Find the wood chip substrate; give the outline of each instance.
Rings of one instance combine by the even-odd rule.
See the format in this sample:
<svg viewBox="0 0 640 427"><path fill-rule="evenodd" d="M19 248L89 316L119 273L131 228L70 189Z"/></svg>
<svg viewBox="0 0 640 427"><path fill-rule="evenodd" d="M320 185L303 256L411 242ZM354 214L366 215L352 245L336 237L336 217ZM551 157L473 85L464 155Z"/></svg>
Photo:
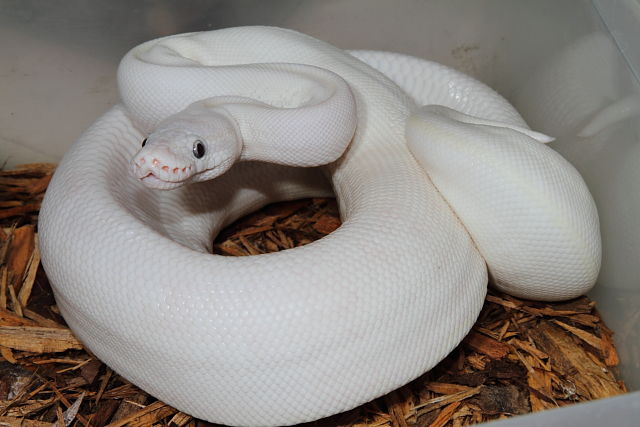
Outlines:
<svg viewBox="0 0 640 427"><path fill-rule="evenodd" d="M435 368L404 387L353 410L311 424L323 426L464 426L616 395L627 391L617 374L618 359L610 331L599 316L594 302L585 297L563 303L541 303L521 300L491 290L476 324L461 344ZM0 363L0 426L187 426L191 427L212 425L191 417L154 398L122 378L85 349L66 326L58 311L46 276L41 266L37 243L37 216L44 192L54 170L54 165L34 164L0 172ZM293 248L316 240L338 228L341 222L333 199L310 199L272 205L228 227L215 242L215 253L227 256L247 256Z"/></svg>

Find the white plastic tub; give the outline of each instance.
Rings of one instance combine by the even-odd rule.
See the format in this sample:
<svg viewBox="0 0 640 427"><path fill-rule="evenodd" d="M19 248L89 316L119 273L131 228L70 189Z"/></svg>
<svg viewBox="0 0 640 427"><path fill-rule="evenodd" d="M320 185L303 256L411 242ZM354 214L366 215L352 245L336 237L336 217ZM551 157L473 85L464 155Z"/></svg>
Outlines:
<svg viewBox="0 0 640 427"><path fill-rule="evenodd" d="M129 48L145 40L172 33L240 25L261 24L294 28L343 47L397 51L442 62L481 79L512 101L534 129L558 137L552 145L580 170L592 191L599 208L603 237L603 266L598 285L591 294L608 325L616 331L615 342L620 353L623 378L631 391L640 389L640 83L640 3L636 0L534 0L420 0L342 0L319 1L281 0L274 1L248 0L205 2L196 0L139 2L122 0L92 1L0 0L0 163L14 164L39 161L58 161L67 148L90 123L117 100L115 72L119 59ZM520 425L640 425L640 391L624 396L509 420ZM566 83L560 88L546 83L556 78Z"/></svg>

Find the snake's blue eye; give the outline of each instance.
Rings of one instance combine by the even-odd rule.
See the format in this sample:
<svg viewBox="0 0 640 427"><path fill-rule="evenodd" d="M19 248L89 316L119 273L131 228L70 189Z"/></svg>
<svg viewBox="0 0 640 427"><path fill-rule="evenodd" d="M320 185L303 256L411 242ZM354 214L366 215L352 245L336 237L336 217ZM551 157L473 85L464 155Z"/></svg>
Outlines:
<svg viewBox="0 0 640 427"><path fill-rule="evenodd" d="M195 157L199 159L203 157L205 153L205 147L204 143L200 140L195 140L193 146L193 153Z"/></svg>
<svg viewBox="0 0 640 427"><path fill-rule="evenodd" d="M144 140L143 140L141 145L142 145L143 148L146 144L147 140L147 138L144 138Z"/></svg>

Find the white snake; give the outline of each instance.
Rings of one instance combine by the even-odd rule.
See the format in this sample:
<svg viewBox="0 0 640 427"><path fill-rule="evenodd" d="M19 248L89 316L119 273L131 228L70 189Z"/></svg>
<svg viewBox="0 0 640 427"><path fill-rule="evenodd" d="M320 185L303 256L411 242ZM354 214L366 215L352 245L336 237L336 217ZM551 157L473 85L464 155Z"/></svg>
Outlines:
<svg viewBox="0 0 640 427"><path fill-rule="evenodd" d="M579 174L553 150L536 140L550 140L530 130L510 105L485 85L444 66L397 54L361 51L349 53L297 32L277 28L249 27L173 36L144 43L125 55L118 72L123 105L115 106L85 132L60 163L42 206L40 229L42 257L60 309L73 331L97 356L122 375L160 399L194 416L231 425L283 425L312 420L355 407L406 383L430 369L460 342L477 318L487 287L487 268L497 287L518 296L546 300L568 299L584 293L594 284L600 264L600 240L596 207ZM209 255L213 235L233 220L272 201L331 194L322 174L329 178L339 202L343 225L329 236L303 247L266 255L236 258ZM130 169L149 186L178 188L172 191L151 191L130 174ZM305 169L286 165L325 166ZM182 182L205 181L181 187Z"/></svg>

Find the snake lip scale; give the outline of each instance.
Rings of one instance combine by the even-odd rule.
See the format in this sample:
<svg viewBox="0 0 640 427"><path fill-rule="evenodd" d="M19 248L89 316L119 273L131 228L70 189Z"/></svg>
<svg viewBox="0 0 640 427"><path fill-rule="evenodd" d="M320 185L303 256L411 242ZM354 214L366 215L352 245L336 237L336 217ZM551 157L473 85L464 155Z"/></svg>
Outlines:
<svg viewBox="0 0 640 427"><path fill-rule="evenodd" d="M181 174L177 176L171 176L170 172L163 176L158 170L140 170L140 166L136 165L134 168L133 174L144 183L151 188L168 189L167 186L171 186L173 183L173 188L176 188L187 183L192 176L185 174L186 170Z"/></svg>
<svg viewBox="0 0 640 427"><path fill-rule="evenodd" d="M270 27L244 27L170 36L143 43L126 54L117 70L121 102L99 118L66 153L50 183L40 214L40 250L60 311L75 334L93 353L121 375L159 399L198 418L229 425L292 425L349 410L403 385L432 368L458 344L473 325L482 306L488 283L516 296L542 300L566 300L587 292L595 283L600 266L601 246L596 206L579 172L546 144L551 138L533 131L507 101L484 84L440 64L390 52L346 51L296 31ZM270 202L336 194L343 226L310 245L271 254L236 258L210 255L212 237L232 221Z"/></svg>

